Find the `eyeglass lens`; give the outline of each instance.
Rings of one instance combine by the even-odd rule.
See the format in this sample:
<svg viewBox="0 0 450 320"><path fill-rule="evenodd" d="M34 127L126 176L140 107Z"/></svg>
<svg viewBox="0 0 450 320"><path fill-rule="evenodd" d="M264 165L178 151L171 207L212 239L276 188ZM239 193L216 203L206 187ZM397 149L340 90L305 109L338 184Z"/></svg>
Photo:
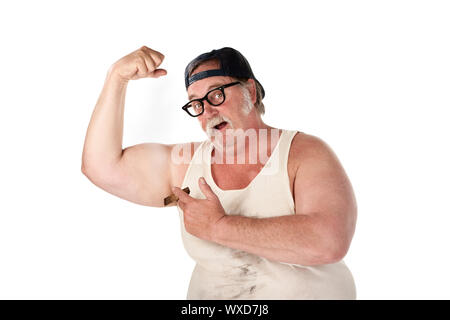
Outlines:
<svg viewBox="0 0 450 320"><path fill-rule="evenodd" d="M216 106L221 105L224 101L224 96L223 92L219 89L217 89L212 91L207 95L206 99L211 105ZM194 101L187 105L187 110L190 114L195 116L201 114L203 111L203 103L200 101Z"/></svg>

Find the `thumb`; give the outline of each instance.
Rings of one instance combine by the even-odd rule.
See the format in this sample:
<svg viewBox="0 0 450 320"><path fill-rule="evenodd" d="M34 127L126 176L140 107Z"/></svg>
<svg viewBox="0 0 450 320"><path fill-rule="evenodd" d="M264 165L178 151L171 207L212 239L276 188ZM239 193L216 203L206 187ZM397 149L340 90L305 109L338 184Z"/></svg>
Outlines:
<svg viewBox="0 0 450 320"><path fill-rule="evenodd" d="M208 200L212 200L217 199L217 197L215 193L212 190L203 177L200 177L199 180L199 186L202 192L206 197Z"/></svg>
<svg viewBox="0 0 450 320"><path fill-rule="evenodd" d="M152 72L152 77L153 77L157 78L161 76L165 76L167 73L168 72L164 69L157 69Z"/></svg>

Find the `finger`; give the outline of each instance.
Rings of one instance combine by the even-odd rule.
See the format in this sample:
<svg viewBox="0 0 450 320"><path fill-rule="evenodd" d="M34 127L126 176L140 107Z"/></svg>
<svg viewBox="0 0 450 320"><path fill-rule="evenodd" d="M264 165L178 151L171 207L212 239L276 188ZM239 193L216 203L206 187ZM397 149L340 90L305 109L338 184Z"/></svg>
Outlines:
<svg viewBox="0 0 450 320"><path fill-rule="evenodd" d="M182 211L184 211L186 204L180 200L178 200L177 204Z"/></svg>
<svg viewBox="0 0 450 320"><path fill-rule="evenodd" d="M140 78L144 77L147 75L148 71L148 69L143 59L141 58L139 59L137 59L136 63L137 69L136 76Z"/></svg>
<svg viewBox="0 0 450 320"><path fill-rule="evenodd" d="M141 54L141 55L147 67L148 73L150 76L156 68L155 63L150 56L144 53Z"/></svg>
<svg viewBox="0 0 450 320"><path fill-rule="evenodd" d="M193 200L195 199L189 196L189 195L179 188L178 187L174 187L172 190L175 195L183 202L187 203Z"/></svg>
<svg viewBox="0 0 450 320"><path fill-rule="evenodd" d="M142 51L146 53L155 63L155 67L157 67L161 64L164 59L164 55L161 53L155 50L149 48L145 46L143 46L142 49Z"/></svg>
<svg viewBox="0 0 450 320"><path fill-rule="evenodd" d="M200 188L202 192L206 197L206 198L210 200L214 200L218 198L217 197L215 193L212 190L203 177L200 177L198 183Z"/></svg>
<svg viewBox="0 0 450 320"><path fill-rule="evenodd" d="M150 49L150 54L155 62L157 67L163 62L164 58L165 58L163 54L155 50Z"/></svg>

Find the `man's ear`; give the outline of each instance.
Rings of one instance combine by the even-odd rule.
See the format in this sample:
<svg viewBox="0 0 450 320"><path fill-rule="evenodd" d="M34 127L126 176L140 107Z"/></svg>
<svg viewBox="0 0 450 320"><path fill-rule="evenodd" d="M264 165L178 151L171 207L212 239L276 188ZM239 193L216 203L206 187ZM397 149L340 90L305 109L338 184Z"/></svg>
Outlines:
<svg viewBox="0 0 450 320"><path fill-rule="evenodd" d="M253 106L256 102L257 97L256 90L256 84L254 80L252 79L248 79L248 81L247 81L249 85L247 86L249 90L250 95L252 102Z"/></svg>

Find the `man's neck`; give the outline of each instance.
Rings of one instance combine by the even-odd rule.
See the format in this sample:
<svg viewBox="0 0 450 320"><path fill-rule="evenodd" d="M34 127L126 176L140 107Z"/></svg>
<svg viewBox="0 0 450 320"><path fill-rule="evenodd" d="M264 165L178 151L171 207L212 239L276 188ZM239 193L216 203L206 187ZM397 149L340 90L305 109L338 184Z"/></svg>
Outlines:
<svg viewBox="0 0 450 320"><path fill-rule="evenodd" d="M267 161L276 145L277 144L282 131L279 129L265 125L264 127L241 129L228 130L224 133L216 136L212 139L214 147L212 155L212 162L219 164L256 165L264 165Z"/></svg>

